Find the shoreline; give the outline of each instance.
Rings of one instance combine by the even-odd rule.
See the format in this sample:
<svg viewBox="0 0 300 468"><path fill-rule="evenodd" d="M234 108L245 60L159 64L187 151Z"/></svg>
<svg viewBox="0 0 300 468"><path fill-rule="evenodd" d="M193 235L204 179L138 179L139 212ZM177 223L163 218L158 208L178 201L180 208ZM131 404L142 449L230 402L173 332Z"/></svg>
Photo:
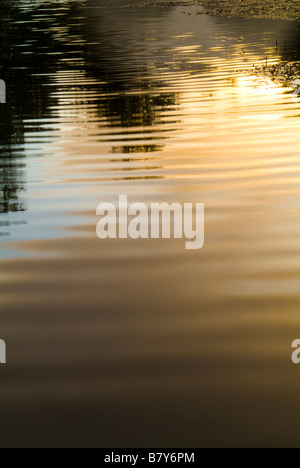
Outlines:
<svg viewBox="0 0 300 468"><path fill-rule="evenodd" d="M204 9L193 14L208 14L216 16L238 17L246 19L266 19L277 20L300 21L300 2L297 0L172 0L174 1L162 0L153 1L137 1L132 4L125 3L117 6L117 8L150 7L162 8L179 7L198 7Z"/></svg>
<svg viewBox="0 0 300 468"><path fill-rule="evenodd" d="M216 16L239 17L249 19L255 18L260 19L286 20L291 21L300 21L300 2L296 0L216 0L197 0L197 5L204 8L204 13Z"/></svg>

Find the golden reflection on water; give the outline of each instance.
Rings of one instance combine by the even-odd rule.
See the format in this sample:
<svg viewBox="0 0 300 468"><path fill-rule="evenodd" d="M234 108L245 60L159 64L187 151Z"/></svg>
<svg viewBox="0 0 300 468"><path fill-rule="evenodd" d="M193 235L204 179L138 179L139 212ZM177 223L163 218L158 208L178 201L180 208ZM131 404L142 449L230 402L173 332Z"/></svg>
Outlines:
<svg viewBox="0 0 300 468"><path fill-rule="evenodd" d="M292 101L291 90L242 71L269 58L269 63L277 63L298 46L295 24L183 15L177 8L103 8L103 1L90 1L87 9L70 2L59 5L49 2L41 18L23 3L24 19L45 31L33 36L40 59L30 62L30 93L21 99L17 92L5 123L2 119L1 228L4 232L1 283L1 337L8 342L9 364L1 373L1 446L32 445L188 447L198 446L298 446L299 387L298 370L290 362L290 347L299 330L299 142L299 106ZM206 208L206 244L202 252L186 253L182 241L98 241L95 234L97 204L103 201L117 201L119 193L127 193L131 201L205 202ZM9 40L18 66L23 56L16 31ZM275 40L289 44L287 51L274 49ZM22 80L22 72L11 71L11 78Z"/></svg>

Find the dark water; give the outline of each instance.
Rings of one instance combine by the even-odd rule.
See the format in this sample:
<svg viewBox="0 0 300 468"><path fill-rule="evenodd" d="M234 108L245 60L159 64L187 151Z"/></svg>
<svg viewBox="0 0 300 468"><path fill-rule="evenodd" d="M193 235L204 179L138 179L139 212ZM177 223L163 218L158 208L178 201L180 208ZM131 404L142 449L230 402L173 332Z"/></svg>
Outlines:
<svg viewBox="0 0 300 468"><path fill-rule="evenodd" d="M1 28L0 77L7 82L7 104L0 107L0 158L1 306L0 337L7 342L8 364L1 367L0 446L5 447L27 446L172 447L251 446L298 446L300 370L291 363L291 342L299 336L299 298L300 103L293 102L290 89L240 71L264 62L275 63L300 58L299 23L228 19L196 14L200 8L184 6L139 5L120 1L1 1ZM95 236L96 208L101 201L116 201L122 192L132 201L153 202L204 202L206 206L206 245L200 252L186 252L181 241L99 241Z"/></svg>

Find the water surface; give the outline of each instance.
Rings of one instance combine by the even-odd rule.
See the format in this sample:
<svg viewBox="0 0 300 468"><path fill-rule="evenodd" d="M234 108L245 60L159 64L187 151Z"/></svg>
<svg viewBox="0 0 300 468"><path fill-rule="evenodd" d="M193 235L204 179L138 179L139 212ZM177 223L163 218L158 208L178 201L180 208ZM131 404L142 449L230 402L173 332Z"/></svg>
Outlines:
<svg viewBox="0 0 300 468"><path fill-rule="evenodd" d="M291 22L233 19L197 14L201 8L182 6L173 7L158 1L144 5L121 1L11 1L0 6L1 28L0 78L7 81L8 103L0 108L0 146L1 318L0 337L8 343L8 365L1 368L1 446L199 447L222 446L298 446L300 370L290 362L291 342L299 336L299 195L300 102L293 102L291 89L241 71L261 63L278 63L300 58L299 24ZM206 245L200 252L186 252L182 240L100 241L95 235L97 205L103 201L117 202L119 194L127 194L131 202L204 202L206 206Z"/></svg>

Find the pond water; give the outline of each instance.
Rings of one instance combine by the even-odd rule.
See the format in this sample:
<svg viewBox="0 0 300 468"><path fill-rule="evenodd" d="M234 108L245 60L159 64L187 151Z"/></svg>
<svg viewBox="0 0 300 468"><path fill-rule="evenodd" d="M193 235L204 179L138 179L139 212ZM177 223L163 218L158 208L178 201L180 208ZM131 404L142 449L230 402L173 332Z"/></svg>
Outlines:
<svg viewBox="0 0 300 468"><path fill-rule="evenodd" d="M7 104L0 104L0 162L1 302L0 338L7 343L7 365L1 367L0 445L4 447L27 446L139 447L298 446L300 371L291 361L291 342L299 337L300 159L300 103L292 99L292 89L242 71L263 63L274 64L300 58L299 23L277 21L234 19L205 15L189 2L135 2L90 0L84 1L1 1L1 27L0 78L7 82ZM96 206L103 201L117 202L119 194L126 194L131 202L205 202L205 247L199 251L185 251L182 240L99 240L96 236Z"/></svg>

